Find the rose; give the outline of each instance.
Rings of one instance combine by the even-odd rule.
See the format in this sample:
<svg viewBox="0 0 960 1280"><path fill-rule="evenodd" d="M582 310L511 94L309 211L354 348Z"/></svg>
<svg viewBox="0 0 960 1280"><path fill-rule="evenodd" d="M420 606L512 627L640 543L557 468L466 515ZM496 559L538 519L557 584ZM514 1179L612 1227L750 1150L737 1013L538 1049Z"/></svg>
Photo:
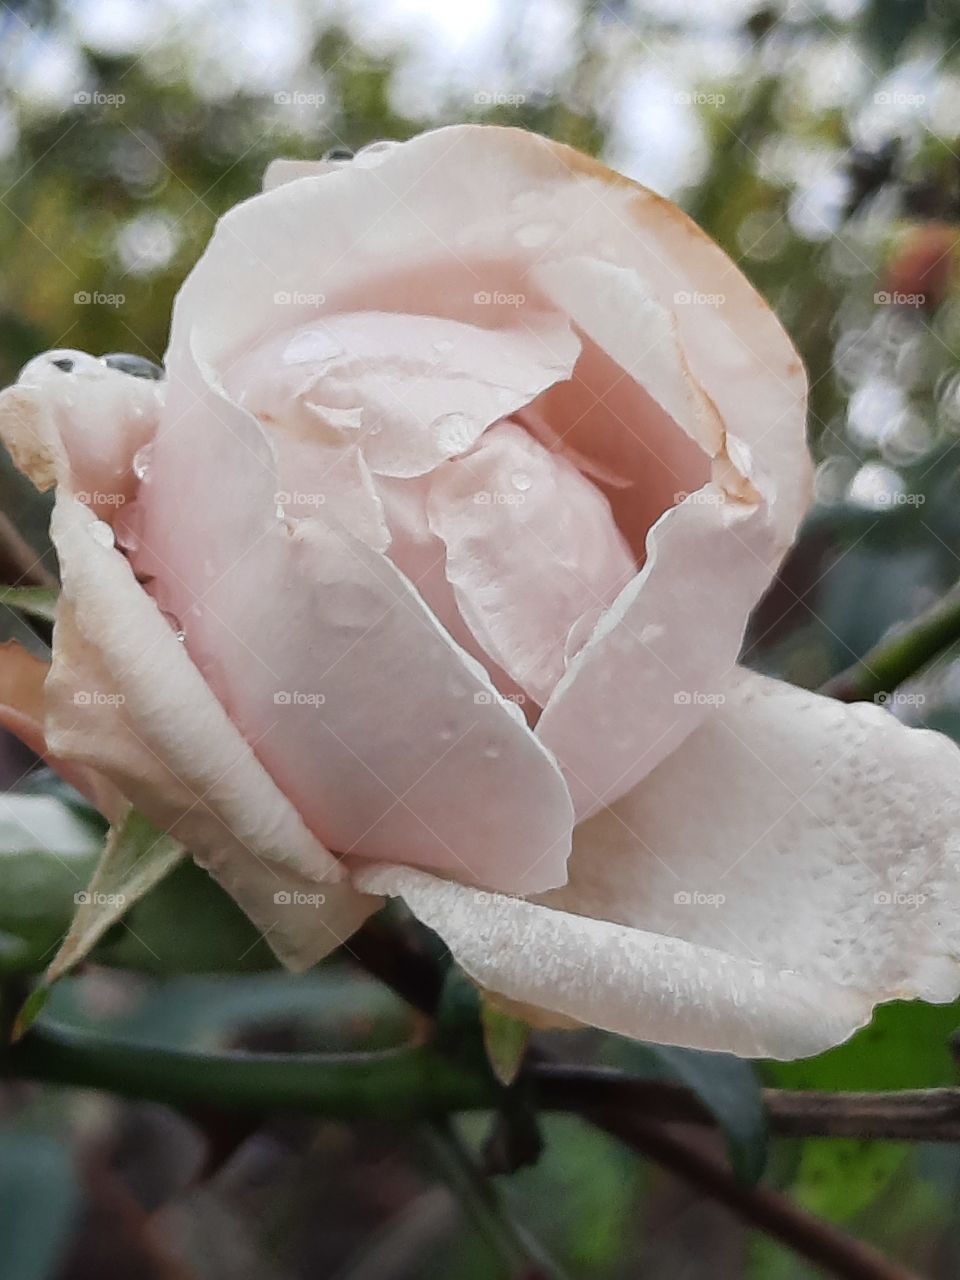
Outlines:
<svg viewBox="0 0 960 1280"><path fill-rule="evenodd" d="M847 1036L881 999L909 995L951 999L958 989L956 748L940 736L905 728L879 707L845 707L735 667L746 619L793 538L810 493L802 367L776 319L722 252L671 204L575 152L522 131L462 126L367 149L350 162L272 165L266 191L225 217L177 300L163 385L72 352L38 358L0 401L3 435L19 464L42 486L59 483L52 525L64 582L43 714L48 755L113 787L184 841L260 925L284 961L303 968L333 948L388 895L401 895L481 986L544 1023L579 1021L652 1040L775 1057L812 1053ZM6 722L39 741L36 666L29 681L8 682ZM875 907L876 892L892 884L924 898L907 913ZM124 500L88 509L78 493L119 493ZM716 307L674 307L674 298L706 295Z"/></svg>

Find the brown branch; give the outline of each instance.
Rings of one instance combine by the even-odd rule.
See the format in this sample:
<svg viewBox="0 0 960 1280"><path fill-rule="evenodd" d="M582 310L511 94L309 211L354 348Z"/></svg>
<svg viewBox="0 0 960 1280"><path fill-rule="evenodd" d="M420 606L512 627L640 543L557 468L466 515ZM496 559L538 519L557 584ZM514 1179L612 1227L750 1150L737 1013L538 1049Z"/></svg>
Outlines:
<svg viewBox="0 0 960 1280"><path fill-rule="evenodd" d="M841 1092L765 1089L764 1096L772 1132L780 1136L848 1138L872 1140L960 1142L960 1088L929 1089L881 1092ZM693 1093L681 1085L641 1079L611 1068L567 1065L543 1061L532 1063L527 1072L535 1083L539 1103L549 1109L570 1109L623 1107L635 1114L654 1115L658 1121L716 1125L716 1118Z"/></svg>
<svg viewBox="0 0 960 1280"><path fill-rule="evenodd" d="M4 583L21 586L57 586L57 580L44 563L42 554L37 552L26 540L6 514L0 510L0 577Z"/></svg>
<svg viewBox="0 0 960 1280"><path fill-rule="evenodd" d="M803 1210L777 1192L761 1187L747 1187L736 1180L721 1158L672 1133L665 1125L631 1115L599 1110L587 1110L583 1116L647 1158L653 1160L692 1187L731 1210L747 1224L766 1233L830 1275L845 1280L917 1280L916 1274L893 1262L868 1245Z"/></svg>

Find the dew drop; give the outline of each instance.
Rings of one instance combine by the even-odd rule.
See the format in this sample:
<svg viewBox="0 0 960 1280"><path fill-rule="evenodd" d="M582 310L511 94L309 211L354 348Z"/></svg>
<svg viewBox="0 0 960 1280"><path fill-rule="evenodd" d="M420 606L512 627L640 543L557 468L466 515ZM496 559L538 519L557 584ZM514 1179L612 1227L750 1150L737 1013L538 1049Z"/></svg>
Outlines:
<svg viewBox="0 0 960 1280"><path fill-rule="evenodd" d="M165 610L161 610L161 614L170 626L178 642L185 643L185 632L178 618L172 613Z"/></svg>
<svg viewBox="0 0 960 1280"><path fill-rule="evenodd" d="M152 451L152 445L147 444L138 449L134 455L132 462L132 469L134 474L138 480L143 481L146 479L150 468Z"/></svg>
<svg viewBox="0 0 960 1280"><path fill-rule="evenodd" d="M434 351L441 355L449 352L453 349L454 345L453 341L449 339L438 339L432 343Z"/></svg>
<svg viewBox="0 0 960 1280"><path fill-rule="evenodd" d="M476 434L476 422L470 417L458 411L439 416L431 425L436 437L437 446L445 453L452 455L464 451L473 444Z"/></svg>
<svg viewBox="0 0 960 1280"><path fill-rule="evenodd" d="M141 545L141 541L139 537L130 527L125 525L114 530L116 545L128 556L135 555L139 550Z"/></svg>
<svg viewBox="0 0 960 1280"><path fill-rule="evenodd" d="M89 527L90 535L99 545L110 548L114 547L115 543L115 538L113 530L110 525L100 520L96 520Z"/></svg>
<svg viewBox="0 0 960 1280"><path fill-rule="evenodd" d="M532 483L532 479L528 472L517 470L512 473L510 479L513 486L518 492L527 492L531 487Z"/></svg>
<svg viewBox="0 0 960 1280"><path fill-rule="evenodd" d="M491 760L498 759L500 755L500 749L496 746L491 745L484 748L483 753L484 757Z"/></svg>

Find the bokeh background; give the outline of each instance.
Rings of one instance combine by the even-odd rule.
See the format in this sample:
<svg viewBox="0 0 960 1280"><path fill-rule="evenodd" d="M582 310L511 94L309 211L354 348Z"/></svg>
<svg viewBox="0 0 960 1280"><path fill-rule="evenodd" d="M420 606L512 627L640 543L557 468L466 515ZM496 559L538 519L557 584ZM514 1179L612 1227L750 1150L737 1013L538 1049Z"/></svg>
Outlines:
<svg viewBox="0 0 960 1280"><path fill-rule="evenodd" d="M470 0L356 0L352 3L91 0L21 4L0 4L0 384L37 352L55 346L162 356L172 298L223 210L256 191L266 162L278 155L310 157L463 119L529 127L586 150L682 203L724 247L773 304L804 355L812 382L810 436L818 462L817 500L798 545L750 627L748 662L813 688L954 585L960 573L960 300L955 278L960 207L960 11L947 0L799 0L768 6L745 0ZM468 1225L412 1128L267 1117L251 1132L220 1116L175 1117L157 1108L21 1086L0 1091L0 1271L5 1279L360 1280L495 1280L500 1266ZM134 927L111 935L99 958L140 972L100 969L61 987L57 1013L154 1041L332 1048L392 1043L411 1031L403 1007L341 962L297 982L271 969L266 950L198 872L180 872L160 892L176 902L177 934L172 943L159 899L140 904ZM577 1278L800 1280L813 1270L572 1118L545 1121L542 1160L501 1183L515 1212ZM960 1272L960 1151L950 1146L779 1140L768 1151L767 1182L930 1277ZM705 1090L723 1089L742 1142L754 1142L758 1081L835 1088L921 1087L957 1082L948 1044L960 1007L889 1006L851 1044L806 1064L745 1066L700 1055L651 1057L609 1038L577 1041L576 1052L696 1079ZM60 937L90 838L66 877L59 858L31 863L34 908L0 888L0 970L11 982ZM960 736L960 665L950 652L906 689L891 713ZM53 570L44 532L47 506L3 463L0 504ZM51 781L6 747L7 784L48 791ZM213 1173L197 1178L204 1150Z"/></svg>

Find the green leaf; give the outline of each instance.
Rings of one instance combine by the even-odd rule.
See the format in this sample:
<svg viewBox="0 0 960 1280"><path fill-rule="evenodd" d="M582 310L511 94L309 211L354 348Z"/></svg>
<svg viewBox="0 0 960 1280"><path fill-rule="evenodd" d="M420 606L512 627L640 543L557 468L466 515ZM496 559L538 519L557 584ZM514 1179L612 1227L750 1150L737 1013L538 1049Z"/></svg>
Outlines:
<svg viewBox="0 0 960 1280"><path fill-rule="evenodd" d="M163 975L202 973L249 973L278 968L278 963L263 936L224 890L190 859L183 860L126 914L123 924L109 930L92 954L97 963Z"/></svg>
<svg viewBox="0 0 960 1280"><path fill-rule="evenodd" d="M510 1085L516 1077L522 1064L532 1029L527 1023L500 1010L489 999L481 999L480 1011L484 1043L488 1059L497 1078L504 1085Z"/></svg>
<svg viewBox="0 0 960 1280"><path fill-rule="evenodd" d="M52 988L46 985L38 985L24 1001L17 1014L13 1024L11 1037L12 1043L20 1040L33 1024L48 1002Z"/></svg>
<svg viewBox="0 0 960 1280"><path fill-rule="evenodd" d="M34 972L43 967L69 927L74 908L74 895L87 884L95 867L102 836L67 805L52 797L10 793L0 796L0 976L21 972Z"/></svg>
<svg viewBox="0 0 960 1280"><path fill-rule="evenodd" d="M934 1087L955 1083L957 1073L948 1048L949 1037L960 1021L960 1001L951 1005L933 1005L920 1002L894 1002L878 1007L871 1024L841 1046L808 1061L766 1064L765 1071L770 1081L783 1087L840 1090L879 1090ZM826 1139L808 1139L803 1143L792 1189L796 1198L810 1210L837 1222L846 1221L869 1206L882 1193L912 1153L906 1143Z"/></svg>
<svg viewBox="0 0 960 1280"><path fill-rule="evenodd" d="M682 1084L693 1092L715 1117L724 1135L732 1167L742 1181L752 1184L760 1178L766 1163L768 1144L768 1127L760 1080L753 1065L748 1061L725 1054L634 1042L617 1038L612 1040L608 1052L617 1065L646 1077Z"/></svg>
<svg viewBox="0 0 960 1280"><path fill-rule="evenodd" d="M0 590L0 604L17 610L27 615L50 623L54 622L59 592L58 588L36 586L22 587L2 586Z"/></svg>
<svg viewBox="0 0 960 1280"><path fill-rule="evenodd" d="M51 984L85 958L103 935L180 862L185 855L184 846L158 828L135 809L129 809L122 822L111 829L100 860L87 889L76 894L77 909L66 937L46 973L46 982Z"/></svg>
<svg viewBox="0 0 960 1280"><path fill-rule="evenodd" d="M79 1208L80 1196L69 1151L52 1137L23 1131L0 1134L0 1239L2 1243L4 1280L47 1280L57 1273Z"/></svg>

